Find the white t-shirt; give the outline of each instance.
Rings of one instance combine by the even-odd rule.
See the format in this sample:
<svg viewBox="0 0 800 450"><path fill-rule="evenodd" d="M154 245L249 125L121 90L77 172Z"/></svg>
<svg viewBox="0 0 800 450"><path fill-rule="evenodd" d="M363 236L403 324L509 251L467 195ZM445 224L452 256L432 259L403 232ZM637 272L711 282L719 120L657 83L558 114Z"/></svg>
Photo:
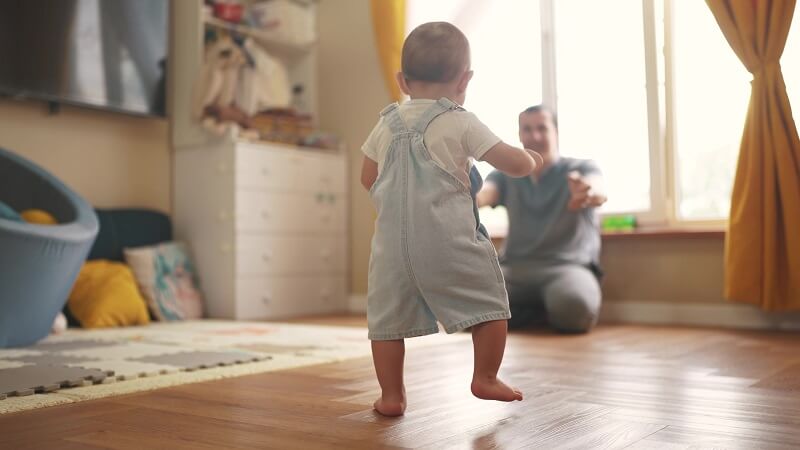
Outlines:
<svg viewBox="0 0 800 450"><path fill-rule="evenodd" d="M424 135L424 142L435 163L455 176L468 187L470 186L469 175L472 159L480 160L484 154L501 140L471 112L456 110L444 113L432 121ZM378 163L378 173L382 171L384 161L392 140L392 132L382 116L361 148L362 152L369 158ZM399 113L408 127L415 125L420 118L437 100L413 99L399 105Z"/></svg>

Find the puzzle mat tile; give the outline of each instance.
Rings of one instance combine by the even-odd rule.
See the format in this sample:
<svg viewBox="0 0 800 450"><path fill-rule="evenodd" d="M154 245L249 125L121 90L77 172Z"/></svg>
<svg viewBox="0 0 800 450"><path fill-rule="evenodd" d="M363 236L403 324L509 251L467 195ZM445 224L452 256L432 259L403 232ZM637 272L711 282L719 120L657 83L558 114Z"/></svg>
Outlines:
<svg viewBox="0 0 800 450"><path fill-rule="evenodd" d="M277 354L290 354L300 356L314 354L312 353L318 349L318 347L306 345L284 345L269 343L248 343L244 344L238 345L235 348L249 351L274 355Z"/></svg>
<svg viewBox="0 0 800 450"><path fill-rule="evenodd" d="M101 369L107 371L114 371L113 379L118 380L130 380L142 377L150 377L179 372L181 367L169 364L159 364L121 359L110 359L102 361L102 365L96 367L89 363L82 365L83 368L92 369Z"/></svg>
<svg viewBox="0 0 800 450"><path fill-rule="evenodd" d="M39 392L51 392L57 390L63 386L81 386L87 384L103 382L107 376L106 372L100 370L61 366L35 365L24 366L0 370L0 394L20 396L29 395Z"/></svg>
<svg viewBox="0 0 800 450"><path fill-rule="evenodd" d="M13 359L22 356L27 356L38 355L43 352L28 349L10 348L12 349L0 349L0 360Z"/></svg>
<svg viewBox="0 0 800 450"><path fill-rule="evenodd" d="M77 363L69 366L59 366L36 364L0 369L0 397L13 396L23 396L39 393L53 392L63 388L110 382L117 380L124 380L170 374L185 370L191 371L200 369L262 361L270 359L268 356L235 352L199 352L192 351L176 354L170 354L143 357L138 360L108 360Z"/></svg>
<svg viewBox="0 0 800 450"><path fill-rule="evenodd" d="M225 348L238 343L247 343L259 338L257 336L243 335L237 336L209 334L201 330L174 331L157 327L136 330L116 331L97 330L101 331L103 339L118 344L122 342L137 343L145 343L154 345L173 346L179 346L183 348L196 348L200 349ZM73 350L79 354L87 354L82 350ZM93 352L93 349L85 349ZM96 330L90 330L94 333Z"/></svg>
<svg viewBox="0 0 800 450"><path fill-rule="evenodd" d="M113 329L90 330L94 339L108 340L145 341L149 343L168 344L176 344L185 346L212 347L228 347L241 344L270 343L280 345L288 345L324 347L334 348L344 345L362 345L368 342L366 338L366 330L353 327L315 326L258 322L238 322L206 320L166 323L156 323L142 327L132 327ZM76 333L71 329L68 333Z"/></svg>
<svg viewBox="0 0 800 450"><path fill-rule="evenodd" d="M136 358L135 361L166 365L177 366L185 370L193 370L253 362L269 359L271 357L252 353L230 352L217 352L191 351L181 353L157 356L151 356Z"/></svg>
<svg viewBox="0 0 800 450"><path fill-rule="evenodd" d="M116 344L116 342L109 340L83 339L84 340L79 340L44 342L32 346L31 349L49 353L74 351L89 348L94 348L106 346L112 346Z"/></svg>
<svg viewBox="0 0 800 450"><path fill-rule="evenodd" d="M158 344L132 341L128 342L122 341L116 341L113 345L64 351L63 354L73 357L88 359L99 360L133 359L146 356L161 355L184 352L186 349L176 345Z"/></svg>
<svg viewBox="0 0 800 450"><path fill-rule="evenodd" d="M83 366L97 360L96 358L90 358L74 356L64 353L44 353L37 355L21 356L8 361L17 361L26 364L31 364L49 366L55 366L76 365Z"/></svg>
<svg viewBox="0 0 800 450"><path fill-rule="evenodd" d="M20 367L30 364L19 361L13 360L0 360L0 370L4 369Z"/></svg>

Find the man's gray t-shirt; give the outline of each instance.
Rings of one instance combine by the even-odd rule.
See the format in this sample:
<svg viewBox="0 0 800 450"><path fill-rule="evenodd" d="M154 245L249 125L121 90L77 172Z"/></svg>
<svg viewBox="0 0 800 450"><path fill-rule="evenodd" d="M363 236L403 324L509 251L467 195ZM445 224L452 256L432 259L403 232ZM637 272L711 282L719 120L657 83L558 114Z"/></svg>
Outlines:
<svg viewBox="0 0 800 450"><path fill-rule="evenodd" d="M562 157L545 171L536 182L531 177L513 178L498 171L492 172L486 179L498 187L500 195L498 204L507 207L509 219L508 235L501 253L500 263L511 266L528 266L533 267L564 263L573 263L589 267L597 272L600 248L599 222L594 207L571 212L568 208L570 193L567 177L571 171L577 171L584 175L599 174L600 170L593 161Z"/></svg>

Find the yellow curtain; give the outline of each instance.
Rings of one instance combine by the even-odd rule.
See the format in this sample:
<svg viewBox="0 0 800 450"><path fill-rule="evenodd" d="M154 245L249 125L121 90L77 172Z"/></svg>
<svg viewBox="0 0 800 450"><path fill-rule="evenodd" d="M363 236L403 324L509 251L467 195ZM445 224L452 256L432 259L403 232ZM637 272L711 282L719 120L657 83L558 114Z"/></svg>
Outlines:
<svg viewBox="0 0 800 450"><path fill-rule="evenodd" d="M706 0L727 41L752 75L751 96L744 129L733 190L729 224L725 247L725 297L733 301L752 303L770 311L800 310L800 141L793 118L779 62L787 37L797 0Z"/></svg>
<svg viewBox="0 0 800 450"><path fill-rule="evenodd" d="M401 101L402 94L396 82L395 74L401 70L401 54L405 33L405 0L371 0L371 8L375 38L385 84L393 101Z"/></svg>

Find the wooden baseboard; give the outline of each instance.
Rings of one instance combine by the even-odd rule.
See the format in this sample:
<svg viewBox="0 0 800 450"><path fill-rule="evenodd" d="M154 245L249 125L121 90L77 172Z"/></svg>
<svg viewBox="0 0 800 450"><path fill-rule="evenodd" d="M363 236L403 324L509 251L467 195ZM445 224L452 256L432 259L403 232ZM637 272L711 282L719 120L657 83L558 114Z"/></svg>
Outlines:
<svg viewBox="0 0 800 450"><path fill-rule="evenodd" d="M747 329L800 331L800 313L768 313L749 305L729 303L677 303L655 302L625 302L605 301L601 310L600 321L604 323L626 323L641 324L702 326ZM367 297L363 294L351 294L348 301L349 313L366 313Z"/></svg>
<svg viewBox="0 0 800 450"><path fill-rule="evenodd" d="M611 323L615 322L647 324L705 326L750 329L777 330L800 330L800 313L768 313L749 305L730 303L676 303L654 302L621 302L605 301L602 308L600 318L601 322Z"/></svg>
<svg viewBox="0 0 800 450"><path fill-rule="evenodd" d="M367 309L367 298L366 294L350 294L348 301L348 311L352 313L366 313Z"/></svg>

